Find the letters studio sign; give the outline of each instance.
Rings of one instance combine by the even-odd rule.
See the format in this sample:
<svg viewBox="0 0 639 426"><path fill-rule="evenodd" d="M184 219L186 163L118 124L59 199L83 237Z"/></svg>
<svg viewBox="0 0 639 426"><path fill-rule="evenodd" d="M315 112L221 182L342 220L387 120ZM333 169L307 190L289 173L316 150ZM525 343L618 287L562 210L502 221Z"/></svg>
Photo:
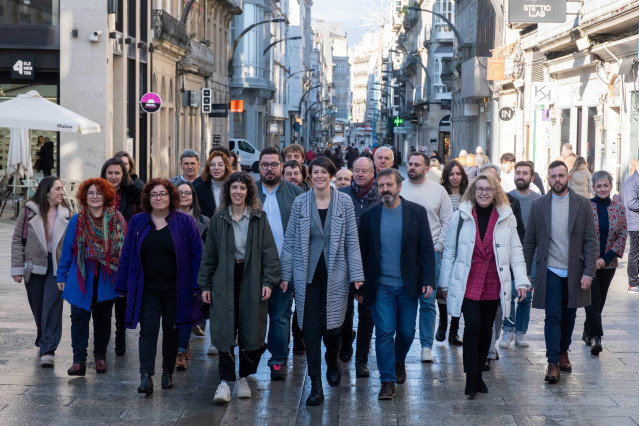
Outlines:
<svg viewBox="0 0 639 426"><path fill-rule="evenodd" d="M508 19L510 23L564 23L566 19L566 0L509 0L509 14Z"/></svg>

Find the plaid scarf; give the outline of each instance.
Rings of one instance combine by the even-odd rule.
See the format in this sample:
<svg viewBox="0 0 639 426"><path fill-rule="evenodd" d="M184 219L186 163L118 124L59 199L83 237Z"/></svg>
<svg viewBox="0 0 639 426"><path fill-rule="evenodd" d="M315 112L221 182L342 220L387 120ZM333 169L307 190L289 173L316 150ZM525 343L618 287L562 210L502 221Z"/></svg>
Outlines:
<svg viewBox="0 0 639 426"><path fill-rule="evenodd" d="M86 261L89 260L101 265L101 272L107 276L117 273L119 259L127 228L126 219L112 207L105 209L100 217L94 218L86 208L79 210L76 231L76 240L74 256L77 261L77 273L80 290L86 295L85 283L86 275Z"/></svg>
<svg viewBox="0 0 639 426"><path fill-rule="evenodd" d="M358 200L362 200L363 199L370 193L373 188L375 184L375 179L371 179L371 180L368 185L362 188L356 185L356 184L353 178L351 182L351 187L352 191L355 195Z"/></svg>

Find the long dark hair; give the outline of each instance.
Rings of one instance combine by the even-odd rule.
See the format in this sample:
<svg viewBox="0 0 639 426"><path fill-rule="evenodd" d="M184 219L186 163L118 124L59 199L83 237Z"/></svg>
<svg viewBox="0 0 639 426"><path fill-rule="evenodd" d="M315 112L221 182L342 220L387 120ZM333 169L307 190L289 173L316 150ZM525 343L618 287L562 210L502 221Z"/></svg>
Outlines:
<svg viewBox="0 0 639 426"><path fill-rule="evenodd" d="M56 176L47 176L42 179L37 188L33 196L28 200L38 205L39 213L43 222L45 231L46 232L48 228L48 213L50 206L48 198L48 194L53 187L56 181L61 180ZM68 208L69 206L64 198L61 204Z"/></svg>
<svg viewBox="0 0 639 426"><path fill-rule="evenodd" d="M218 211L228 208L231 204L231 199L230 190L233 183L237 182L245 184L247 188L247 195L245 201L245 205L249 207L249 210L259 210L262 206L257 194L257 188L254 180L251 175L244 171L239 172L235 172L224 182L220 199L220 206Z"/></svg>
<svg viewBox="0 0 639 426"><path fill-rule="evenodd" d="M201 213L201 208L200 210L199 204L195 191L194 185L189 182L183 181L176 185L177 190L179 195L179 187L183 185L188 185L190 190L192 194L192 201L191 208L193 217L197 220L198 220Z"/></svg>
<svg viewBox="0 0 639 426"><path fill-rule="evenodd" d="M106 174L107 168L112 165L117 165L121 167L122 171L122 180L120 186L120 190L123 187L132 185L132 180L129 173L127 172L126 167L123 161L119 158L114 157L114 158L109 159L103 164L100 175L101 178L107 180Z"/></svg>
<svg viewBox="0 0 639 426"><path fill-rule="evenodd" d="M442 186L444 187L448 194L451 194L451 185L449 180L449 176L452 171L453 167L457 166L461 173L462 177L460 185L460 195L464 195L465 192L468 187L469 183L468 177L465 171L463 166L456 160L450 160L446 165L442 173L441 182Z"/></svg>

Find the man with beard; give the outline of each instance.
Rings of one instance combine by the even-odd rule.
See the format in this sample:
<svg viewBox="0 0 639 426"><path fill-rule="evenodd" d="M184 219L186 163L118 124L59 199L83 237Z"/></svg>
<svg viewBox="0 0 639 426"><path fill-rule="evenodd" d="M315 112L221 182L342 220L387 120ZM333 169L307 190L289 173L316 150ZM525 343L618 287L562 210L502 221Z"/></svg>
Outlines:
<svg viewBox="0 0 639 426"><path fill-rule="evenodd" d="M545 322L544 331L548 369L544 379L550 383L556 383L560 378L560 371L571 372L572 368L568 354L575 322L577 308L589 306L591 302L590 288L595 272L598 244L591 204L589 200L574 193L568 186L571 177L565 162L555 161L549 165L548 178L551 190L544 196L533 202L530 211L523 248L529 279L534 265L536 269L533 308L545 310ZM533 264L534 252L537 252L537 261Z"/></svg>
<svg viewBox="0 0 639 426"><path fill-rule="evenodd" d="M342 345L340 351L340 357L343 362L348 362L353 355L352 340L357 337L355 358L356 362L356 377L360 378L369 377L370 373L367 367L368 357L374 327L372 318L371 305L365 301L358 304L358 326L357 333L354 333L352 328L353 324L354 306L353 295L350 294L344 322L341 328ZM380 198L374 177L374 165L372 159L365 157L361 157L356 159L353 165L353 177L349 186L344 187L339 190L349 195L353 202L356 219L358 226L362 213L368 209L380 203Z"/></svg>
<svg viewBox="0 0 639 426"><path fill-rule="evenodd" d="M503 332L499 347L504 348L508 348L514 338L516 347L528 347L525 337L529 322L532 296L532 290L527 292L527 296L523 299L518 299L516 310L514 301L517 297L513 282L513 290L514 294L511 303L510 318L504 318L502 330ZM521 211L521 215L524 225L527 223L532 203L541 197L541 195L531 190L531 185L535 174L533 162L521 161L515 165L515 183L516 189L507 194L519 201Z"/></svg>
<svg viewBox="0 0 639 426"><path fill-rule="evenodd" d="M426 210L435 252L435 283L439 278L439 272L441 260L441 254L444 248L446 234L453 211L453 207L449 197L443 186L425 178L429 170L430 161L424 152L413 152L408 159L408 179L404 181L401 190L401 194L403 198L423 206ZM435 323L437 311L435 293L419 298L419 333L422 350L421 357L421 362L433 362L432 348L435 330Z"/></svg>
<svg viewBox="0 0 639 426"><path fill-rule="evenodd" d="M378 191L383 203L370 208L361 215L359 232L360 246L366 283L362 288L364 302L372 306L373 319L376 329L376 354L382 387L378 395L379 400L389 400L395 396L395 383L403 384L406 379L405 359L414 338L418 299L429 299L435 292L436 284L434 271L435 263L433 240L430 232L429 217L424 207L399 197L402 190L402 177L396 169L385 169L378 174Z"/></svg>
<svg viewBox="0 0 639 426"><path fill-rule="evenodd" d="M257 183L257 191L270 225L279 255L281 255L285 231L288 225L293 202L297 196L304 192L300 187L282 179L282 164L279 150L275 147L266 147L261 151L259 165L260 179ZM271 358L268 362L271 372L271 380L283 380L287 377L284 368L287 363L292 301L292 291L283 291L279 286L273 288L271 296L268 302L269 325L268 338L268 349L271 354Z"/></svg>

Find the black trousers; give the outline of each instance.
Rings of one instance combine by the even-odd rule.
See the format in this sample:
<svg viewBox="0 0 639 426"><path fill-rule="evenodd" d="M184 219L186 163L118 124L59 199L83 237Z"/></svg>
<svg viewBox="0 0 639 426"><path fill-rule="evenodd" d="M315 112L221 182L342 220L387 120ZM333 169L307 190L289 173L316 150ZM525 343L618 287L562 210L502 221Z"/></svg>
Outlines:
<svg viewBox="0 0 639 426"><path fill-rule="evenodd" d="M601 314L606 301L608 291L612 280L617 269L600 269L597 270L591 286L591 305L585 308L586 315L586 319L584 324L585 334L592 336L600 337L603 336L602 319Z"/></svg>
<svg viewBox="0 0 639 426"><path fill-rule="evenodd" d="M262 345L260 349L253 351L244 351L241 344L241 339L237 339L240 343L239 352L239 377L243 378L256 373L262 355L266 349L266 345ZM227 352L223 352L220 348L218 364L220 377L221 380L230 381L236 381L235 366L234 347L231 347ZM244 263L236 263L234 273L234 318L233 331L237 336L239 333L239 326L240 306L239 301L241 284L243 276Z"/></svg>
<svg viewBox="0 0 639 426"><path fill-rule="evenodd" d="M491 343L494 319L500 302L499 300L476 301L465 298L462 305L462 313L464 316L465 326L463 336L463 361L465 374L480 374L485 363Z"/></svg>
<svg viewBox="0 0 639 426"><path fill-rule="evenodd" d="M98 284L100 275L96 272L93 284L93 294L90 312L75 306L71 305L71 336L73 352L73 359L74 363L79 363L87 360L87 350L90 330L89 323L93 316L94 338L94 358L97 360L105 360L107 347L110 339L111 331L111 322L114 300L97 302L98 294Z"/></svg>
<svg viewBox="0 0 639 426"><path fill-rule="evenodd" d="M294 339L302 339L303 337L301 329L299 328L297 316L297 309L295 308L293 312L292 321L292 334ZM297 305L297 301L296 299L295 305Z"/></svg>
<svg viewBox="0 0 639 426"><path fill-rule="evenodd" d="M321 375L321 342L323 338L326 349L325 358L328 363L338 363L337 359L339 348L339 336L340 328L329 330L326 329L326 303L327 279L313 279L312 283L307 284L304 305L304 310L303 327L302 331L306 352L308 371L309 376L313 377Z"/></svg>
<svg viewBox="0 0 639 426"><path fill-rule="evenodd" d="M175 326L177 311L177 295L175 290L171 291L160 292L144 289L140 314L140 329L139 348L140 370L141 374L147 373L153 375L154 371L161 317L162 323L163 336L162 345L162 365L163 371L173 373L178 350L179 340L179 330Z"/></svg>
<svg viewBox="0 0 639 426"><path fill-rule="evenodd" d="M126 310L127 298L125 297L118 297L115 301L115 308L116 330L116 338L123 338L126 330L125 323Z"/></svg>
<svg viewBox="0 0 639 426"><path fill-rule="evenodd" d="M357 362L362 361L367 363L374 327L372 316L371 305L367 303L358 303L358 324L356 342L356 354L355 358ZM346 341L348 343L352 337L352 331L354 316L354 287L351 286L347 303L347 309L345 319L340 331L342 344L343 346Z"/></svg>
<svg viewBox="0 0 639 426"><path fill-rule="evenodd" d="M439 299L437 304L439 312L440 317L439 318L439 327L445 330L448 326L448 320L447 307L446 303L439 303ZM458 333L459 325L459 317L451 317L451 325L449 335L453 335Z"/></svg>

